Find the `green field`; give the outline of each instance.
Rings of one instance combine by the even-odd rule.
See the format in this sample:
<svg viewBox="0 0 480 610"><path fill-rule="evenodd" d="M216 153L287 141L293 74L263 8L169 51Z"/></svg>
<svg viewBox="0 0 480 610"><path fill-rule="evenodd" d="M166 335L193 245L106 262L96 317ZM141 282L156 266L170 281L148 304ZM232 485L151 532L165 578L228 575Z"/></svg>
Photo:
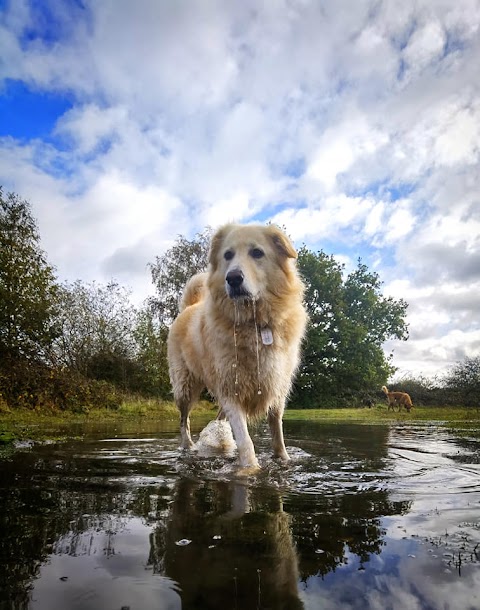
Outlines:
<svg viewBox="0 0 480 610"><path fill-rule="evenodd" d="M425 421L465 422L470 421L480 423L480 411L471 408L453 407L415 407L408 413L404 410L397 412L388 411L386 405L369 408L320 409L306 410L287 410L284 419L297 419L344 423L348 422L355 423L384 423L400 421L404 422Z"/></svg>
<svg viewBox="0 0 480 610"><path fill-rule="evenodd" d="M0 444L7 444L14 440L43 440L55 438L54 429L62 426L116 422L129 422L133 424L136 420L178 420L178 412L173 402L162 402L151 400L131 400L123 403L118 410L93 409L86 413L19 410L3 411L0 415ZM388 411L386 405L379 404L371 408L315 409L302 410L287 409L284 416L285 420L304 420L329 423L346 423L385 424L399 422L420 422L469 423L474 426L480 425L480 410L457 407L415 407L409 414L405 411L397 412ZM204 401L192 411L192 419L200 418L209 419L215 417L216 409L211 403Z"/></svg>

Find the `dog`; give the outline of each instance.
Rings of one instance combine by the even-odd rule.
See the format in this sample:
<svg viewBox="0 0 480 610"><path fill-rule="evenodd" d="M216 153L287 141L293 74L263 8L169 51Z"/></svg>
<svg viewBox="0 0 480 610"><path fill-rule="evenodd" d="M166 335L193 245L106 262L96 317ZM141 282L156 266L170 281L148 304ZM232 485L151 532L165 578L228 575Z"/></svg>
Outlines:
<svg viewBox="0 0 480 610"><path fill-rule="evenodd" d="M289 460L284 441L282 419L286 401L300 360L300 349L307 322L307 314L303 302L304 287L296 266L297 253L287 236L276 226L226 224L213 235L210 246L208 271L194 276L186 285L180 304L180 312L170 328L167 346L170 376L175 401L180 412L181 443L183 448L192 448L189 414L201 391L206 388L220 404L220 416L228 419L237 445L240 467L255 469L259 467L253 443L248 432L248 419L267 416L271 434L274 457Z"/></svg>
<svg viewBox="0 0 480 610"><path fill-rule="evenodd" d="M408 393L400 392L390 392L386 386L382 386L382 391L386 394L388 405L388 410L392 409L393 411L395 405L398 405L400 411L403 405L408 413L413 406L412 401Z"/></svg>
<svg viewBox="0 0 480 610"><path fill-rule="evenodd" d="M375 402L372 398L368 397L364 399L363 404L365 406L369 408L371 408L375 406Z"/></svg>

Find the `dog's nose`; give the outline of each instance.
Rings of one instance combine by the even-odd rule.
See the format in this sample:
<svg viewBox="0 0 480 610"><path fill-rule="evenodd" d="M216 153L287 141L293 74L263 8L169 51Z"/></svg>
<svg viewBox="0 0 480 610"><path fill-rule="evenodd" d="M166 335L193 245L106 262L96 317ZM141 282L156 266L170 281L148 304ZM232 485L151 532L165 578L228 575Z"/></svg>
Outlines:
<svg viewBox="0 0 480 610"><path fill-rule="evenodd" d="M226 276L226 280L229 286L233 288L238 288L243 283L244 277L244 276L241 270L233 270L228 272Z"/></svg>

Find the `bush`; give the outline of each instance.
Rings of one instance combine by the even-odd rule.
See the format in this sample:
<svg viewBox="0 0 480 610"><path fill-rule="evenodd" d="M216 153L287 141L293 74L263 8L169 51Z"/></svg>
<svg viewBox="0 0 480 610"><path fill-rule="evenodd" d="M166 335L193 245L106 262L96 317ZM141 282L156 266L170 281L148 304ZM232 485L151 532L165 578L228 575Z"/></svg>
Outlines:
<svg viewBox="0 0 480 610"><path fill-rule="evenodd" d="M388 385L390 391L401 391L406 392L411 396L414 406L442 406L479 407L478 397L480 388L480 359L468 359L456 364L451 371L442 378L436 378L432 380L422 377L407 377Z"/></svg>
<svg viewBox="0 0 480 610"><path fill-rule="evenodd" d="M120 407L122 400L122 394L111 384L105 381L89 380L77 372L64 368L52 368L40 363L23 360L10 365L7 370L5 366L0 372L0 393L1 399L7 408L18 408L35 409L46 408L77 413L86 413L92 408L101 408L116 410Z"/></svg>
<svg viewBox="0 0 480 610"><path fill-rule="evenodd" d="M5 413L9 413L10 411L9 407L6 401L1 393L0 394L0 415Z"/></svg>

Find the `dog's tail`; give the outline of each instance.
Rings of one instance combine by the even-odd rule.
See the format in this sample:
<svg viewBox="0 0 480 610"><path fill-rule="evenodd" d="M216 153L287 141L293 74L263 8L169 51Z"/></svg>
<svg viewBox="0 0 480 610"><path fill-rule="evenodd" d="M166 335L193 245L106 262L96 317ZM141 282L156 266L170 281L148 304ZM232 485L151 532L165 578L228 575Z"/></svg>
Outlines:
<svg viewBox="0 0 480 610"><path fill-rule="evenodd" d="M388 388L384 385L385 386L381 386L383 387L381 388L384 393L388 396Z"/></svg>
<svg viewBox="0 0 480 610"><path fill-rule="evenodd" d="M207 273L200 273L195 275L187 282L180 300L179 307L180 312L184 310L185 308L194 304L202 300L205 292Z"/></svg>

